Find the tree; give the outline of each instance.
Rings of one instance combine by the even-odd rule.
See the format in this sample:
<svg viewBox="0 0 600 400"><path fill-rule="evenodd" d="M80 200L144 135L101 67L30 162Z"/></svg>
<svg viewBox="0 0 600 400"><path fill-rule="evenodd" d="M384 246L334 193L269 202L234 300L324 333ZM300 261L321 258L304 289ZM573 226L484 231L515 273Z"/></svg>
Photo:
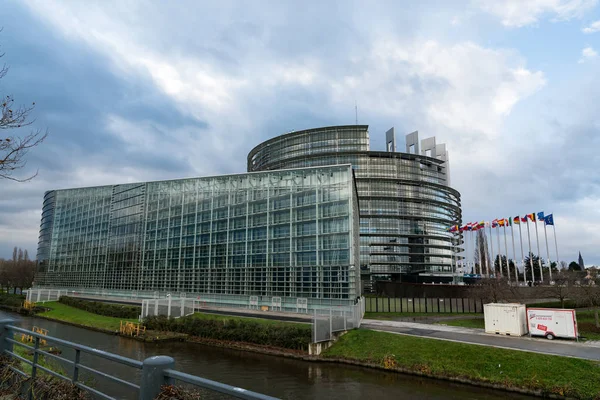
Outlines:
<svg viewBox="0 0 600 400"><path fill-rule="evenodd" d="M471 286L468 292L468 297L476 299L480 299L485 302L491 302L495 303L503 301L508 301L515 298L517 295L514 287L509 285L507 279L498 277L492 278L487 278L479 280L479 284Z"/></svg>
<svg viewBox="0 0 600 400"><path fill-rule="evenodd" d="M564 308L564 301L574 293L573 287L574 287L579 277L572 271L561 271L553 276L554 284L543 288L543 292L544 296L557 299L561 302L561 308Z"/></svg>
<svg viewBox="0 0 600 400"><path fill-rule="evenodd" d="M570 271L581 271L581 268L578 262L574 261L573 261L569 264L568 269Z"/></svg>
<svg viewBox="0 0 600 400"><path fill-rule="evenodd" d="M488 244L487 237L483 229L481 229L476 231L476 243L474 251L474 259L477 266L477 271L486 274L489 267L491 273L493 273L490 261L490 258L488 250Z"/></svg>
<svg viewBox="0 0 600 400"><path fill-rule="evenodd" d="M566 270L568 269L568 265L566 261L560 261L559 266L560 264L560 270Z"/></svg>
<svg viewBox="0 0 600 400"><path fill-rule="evenodd" d="M515 271L516 265L512 259L508 259L508 262L506 256L502 255L503 256L497 255L494 261L494 273L499 276L507 277L507 279L511 282L515 280ZM508 270L509 276L507 276L507 264L508 266ZM501 264L501 270L499 269ZM517 275L518 277L518 270Z"/></svg>
<svg viewBox="0 0 600 400"><path fill-rule="evenodd" d="M592 285L583 285L579 287L576 296L577 303L588 307L593 308L594 312L595 320L595 326L600 329L599 307L600 309L600 285L590 284Z"/></svg>
<svg viewBox="0 0 600 400"><path fill-rule="evenodd" d="M525 266L526 278L528 280L532 280L532 276L535 277L534 282L541 282L539 263L542 262L542 271L543 277L546 282L550 277L550 273L548 264L543 262L538 255L534 255L534 254L530 252L524 261ZM557 268L556 263L551 263L552 273L553 276L559 272ZM532 275L531 264L533 264L533 275Z"/></svg>
<svg viewBox="0 0 600 400"><path fill-rule="evenodd" d="M6 288L7 293L12 290L16 294L18 288L21 292L25 288L31 287L34 277L36 262L25 257L26 252L19 248L15 247L13 251L13 258L10 260L0 260L0 287Z"/></svg>
<svg viewBox="0 0 600 400"><path fill-rule="evenodd" d="M37 175L37 172L29 177L22 178L14 177L14 173L25 167L26 163L25 158L30 149L40 144L48 135L47 131L43 131L38 129L23 135L12 135L0 133L0 179L7 179L19 182L29 181ZM35 102L27 106L19 106L15 104L14 96L9 95L0 95L0 131L17 130L30 126L34 121L30 116L35 107ZM0 79L4 78L10 69L5 63L0 69ZM0 58L4 56L4 53L0 53Z"/></svg>

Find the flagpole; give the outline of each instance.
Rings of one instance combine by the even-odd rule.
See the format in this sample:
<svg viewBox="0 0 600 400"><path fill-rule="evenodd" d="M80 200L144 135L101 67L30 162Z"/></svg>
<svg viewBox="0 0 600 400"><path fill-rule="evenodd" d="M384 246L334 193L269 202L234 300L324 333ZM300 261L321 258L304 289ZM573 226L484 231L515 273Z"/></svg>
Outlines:
<svg viewBox="0 0 600 400"><path fill-rule="evenodd" d="M508 259L507 241L506 236L506 220L504 224L503 223L504 238L505 250L506 256L507 276L509 284L510 286L511 280L510 275L510 271Z"/></svg>
<svg viewBox="0 0 600 400"><path fill-rule="evenodd" d="M481 241L479 233L479 228L476 232L476 244L478 252L479 262L480 275L484 276L483 275L483 264L481 256Z"/></svg>
<svg viewBox="0 0 600 400"><path fill-rule="evenodd" d="M548 242L547 235L547 230L545 220L544 218L544 230L546 247L547 253L547 257L549 265L549 273L550 281L551 283L553 279L552 276L551 263L550 259ZM558 259L556 262L558 269Z"/></svg>
<svg viewBox="0 0 600 400"><path fill-rule="evenodd" d="M537 217L533 222L535 223L536 233L537 250L538 256L538 264L540 271L540 282L543 283L543 271L541 261L541 257L539 247L539 241L538 230ZM533 214L534 216L535 219L535 214Z"/></svg>
<svg viewBox="0 0 600 400"><path fill-rule="evenodd" d="M469 251L469 242L468 231L465 231L465 261L467 270L467 274L468 272L470 275L471 272L469 268L469 257L468 259Z"/></svg>
<svg viewBox="0 0 600 400"><path fill-rule="evenodd" d="M503 278L502 268L501 251L500 240L499 229L499 225L495 228L497 228L497 237L498 251L499 269L500 273L500 277Z"/></svg>
<svg viewBox="0 0 600 400"><path fill-rule="evenodd" d="M491 251L490 258L493 258L493 251L494 253L493 246L493 241L492 228L492 224L491 221L489 225L490 229L490 245ZM494 264L493 265L492 263L491 268L494 273L494 277L495 275ZM488 279L489 277L489 270L488 272ZM488 266L489 264L489 259L488 261Z"/></svg>
<svg viewBox="0 0 600 400"><path fill-rule="evenodd" d="M533 265L531 247L530 231L529 226L529 218L527 215L526 218L527 232L528 238L529 254L528 254L531 271L532 285L535 281L535 277Z"/></svg>
<svg viewBox="0 0 600 400"><path fill-rule="evenodd" d="M518 274L518 266L516 262L516 253L515 249L514 232L514 222L511 218L511 234L512 240L513 256L513 260L515 267L515 281L517 286L519 285Z"/></svg>
<svg viewBox="0 0 600 400"><path fill-rule="evenodd" d="M490 258L487 252L488 250L487 243L487 239L485 236L485 221L484 223L482 236L484 237L485 241L484 243L485 245L484 249L486 254L486 275L489 279L490 272L489 274L489 260Z"/></svg>
<svg viewBox="0 0 600 400"><path fill-rule="evenodd" d="M524 284L527 285L526 282L526 274L524 262L524 256L522 238L522 233L521 224L522 222L520 216L516 217L519 219L519 227L520 247L522 259L521 260L521 264L523 268L523 272Z"/></svg>
<svg viewBox="0 0 600 400"><path fill-rule="evenodd" d="M553 225L554 237L556 249L556 254L557 264L559 261L558 250L556 234L555 225L553 220L552 223L553 221L552 227Z"/></svg>

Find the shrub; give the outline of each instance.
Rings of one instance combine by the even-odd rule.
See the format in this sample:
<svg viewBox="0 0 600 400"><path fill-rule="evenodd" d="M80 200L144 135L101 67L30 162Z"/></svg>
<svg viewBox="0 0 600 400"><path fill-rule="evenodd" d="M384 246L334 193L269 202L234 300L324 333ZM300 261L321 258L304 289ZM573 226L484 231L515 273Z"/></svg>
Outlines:
<svg viewBox="0 0 600 400"><path fill-rule="evenodd" d="M12 307L18 307L22 306L22 305L25 300L25 296L12 294L0 293L0 305L2 305Z"/></svg>
<svg viewBox="0 0 600 400"><path fill-rule="evenodd" d="M292 325L262 324L255 321L242 319L199 319L192 316L175 319L170 319L165 316L153 316L145 319L144 323L147 328L153 330L183 333L203 338L243 342L293 349L306 350L311 340L311 326L302 324Z"/></svg>
<svg viewBox="0 0 600 400"><path fill-rule="evenodd" d="M96 314L106 316L120 318L137 318L141 313L141 308L136 306L123 305L90 301L65 296L61 296L59 300L63 304Z"/></svg>

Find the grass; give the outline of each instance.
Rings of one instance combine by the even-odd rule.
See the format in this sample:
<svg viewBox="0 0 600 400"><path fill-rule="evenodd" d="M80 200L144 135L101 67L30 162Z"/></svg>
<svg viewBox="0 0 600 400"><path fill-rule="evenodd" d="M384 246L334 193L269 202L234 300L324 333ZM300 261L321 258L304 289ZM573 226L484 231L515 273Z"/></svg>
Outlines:
<svg viewBox="0 0 600 400"><path fill-rule="evenodd" d="M459 316L463 315L467 316L484 315L480 313L428 313L414 312L416 313L408 312L365 312L364 319L393 320L398 318L415 317L436 317Z"/></svg>
<svg viewBox="0 0 600 400"><path fill-rule="evenodd" d="M531 353L422 338L358 329L349 332L323 353L324 358L341 358L377 364L385 368L397 368L424 373L437 377L467 378L474 381L497 384L507 387L518 387L582 399L592 399L600 397L600 363L593 361Z"/></svg>
<svg viewBox="0 0 600 400"><path fill-rule="evenodd" d="M249 317L245 317L224 315L217 314L197 312L193 314L193 318L205 320L232 320L251 321L263 325L293 326L304 325L308 325L309 323L305 323L282 321Z"/></svg>
<svg viewBox="0 0 600 400"><path fill-rule="evenodd" d="M43 306L51 309L38 315L76 324L89 327L104 329L112 331L119 331L120 325L120 321L125 321L138 323L138 319L124 319L104 316L92 313L57 302L47 302Z"/></svg>

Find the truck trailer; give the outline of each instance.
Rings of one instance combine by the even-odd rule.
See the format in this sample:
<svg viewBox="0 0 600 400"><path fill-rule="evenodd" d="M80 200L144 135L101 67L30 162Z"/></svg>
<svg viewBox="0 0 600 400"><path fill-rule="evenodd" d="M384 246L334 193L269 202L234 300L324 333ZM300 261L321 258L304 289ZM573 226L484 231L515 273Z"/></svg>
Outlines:
<svg viewBox="0 0 600 400"><path fill-rule="evenodd" d="M527 317L530 336L544 336L550 340L557 338L563 338L578 339L578 334L576 315L576 311L572 309L560 309L538 308L527 308Z"/></svg>

